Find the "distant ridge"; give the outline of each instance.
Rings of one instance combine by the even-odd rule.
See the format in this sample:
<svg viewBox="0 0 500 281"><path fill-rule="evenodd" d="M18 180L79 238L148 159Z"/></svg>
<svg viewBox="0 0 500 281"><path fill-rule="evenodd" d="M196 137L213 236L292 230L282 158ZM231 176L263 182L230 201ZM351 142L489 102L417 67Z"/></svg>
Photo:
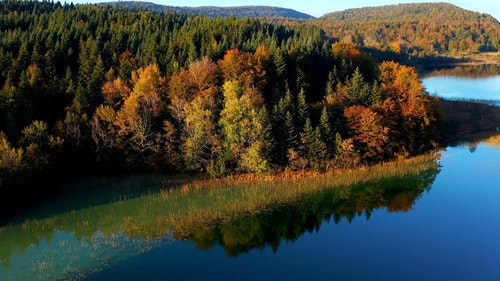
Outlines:
<svg viewBox="0 0 500 281"><path fill-rule="evenodd" d="M198 14L213 17L229 17L234 15L239 18L249 17L256 18L260 18L264 17L269 18L274 18L278 17L282 18L303 19L310 19L315 17L304 13L302 13L292 9L267 6L246 6L224 7L209 6L195 7L182 7L161 5L150 2L134 1L118 1L116 2L106 2L98 3L98 5L105 6L109 5L114 6L126 7L134 10L134 8L148 10L159 12L168 12L172 11L182 13Z"/></svg>
<svg viewBox="0 0 500 281"><path fill-rule="evenodd" d="M451 54L458 55L482 52L498 52L500 48L500 24L492 15L470 11L448 3L418 3L416 4L404 4L353 9L329 13L317 19L318 24L324 29L327 35L342 40L352 42L361 46L385 52L390 51L394 54L408 55L412 57L423 57L444 54ZM390 57L385 59L396 59Z"/></svg>
<svg viewBox="0 0 500 281"><path fill-rule="evenodd" d="M482 15L486 17L491 15L470 11L449 3L441 2L439 3L417 3L377 6L373 7L369 6L361 8L355 8L329 13L322 16L318 19L333 21L363 22L370 21L385 21L389 20L410 21L418 20L423 16L451 15L461 17L459 18L433 18L432 20L439 22L450 20L459 20Z"/></svg>

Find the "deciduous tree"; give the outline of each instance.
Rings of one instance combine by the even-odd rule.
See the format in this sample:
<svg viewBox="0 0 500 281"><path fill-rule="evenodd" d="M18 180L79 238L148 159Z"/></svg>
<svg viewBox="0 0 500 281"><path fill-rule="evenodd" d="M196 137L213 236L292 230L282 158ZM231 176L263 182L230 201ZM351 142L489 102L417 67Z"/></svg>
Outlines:
<svg viewBox="0 0 500 281"><path fill-rule="evenodd" d="M385 156L384 151L385 145L388 140L388 128L382 125L382 119L383 117L370 109L359 105L357 106L352 106L345 109L344 115L347 120L347 124L352 133L355 145L360 149L365 159L373 160L376 159L383 159Z"/></svg>

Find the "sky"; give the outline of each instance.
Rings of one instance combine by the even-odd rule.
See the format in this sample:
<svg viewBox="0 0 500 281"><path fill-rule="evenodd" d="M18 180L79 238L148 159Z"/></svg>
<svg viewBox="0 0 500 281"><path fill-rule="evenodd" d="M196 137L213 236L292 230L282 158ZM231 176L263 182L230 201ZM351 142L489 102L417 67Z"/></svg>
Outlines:
<svg viewBox="0 0 500 281"><path fill-rule="evenodd" d="M189 6L193 7L202 6L235 6L258 5L274 6L293 9L313 16L318 17L331 12L360 7L389 5L403 3L434 2L447 2L466 9L483 13L487 13L493 16L500 21L500 0L407 0L347 0L285 0L287 1L279 0L140 0L142 1L153 2L157 4L175 6ZM60 2L86 3L91 3L111 1L118 1L116 0L68 0Z"/></svg>

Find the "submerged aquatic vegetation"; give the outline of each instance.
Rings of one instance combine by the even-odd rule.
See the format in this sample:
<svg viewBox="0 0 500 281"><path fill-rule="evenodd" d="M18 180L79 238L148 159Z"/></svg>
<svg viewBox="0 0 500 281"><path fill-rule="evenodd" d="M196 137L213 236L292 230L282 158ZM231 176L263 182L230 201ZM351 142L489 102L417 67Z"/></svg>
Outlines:
<svg viewBox="0 0 500 281"><path fill-rule="evenodd" d="M391 211L406 211L429 185L438 171L439 165L437 160L440 154L436 153L363 168L325 174L313 173L285 173L277 175L242 175L220 179L189 180L169 179L159 176L138 176L129 180L91 180L88 185L81 184L78 188L97 196L97 201L92 201L90 196L80 198L81 208L51 213L17 223L2 226L0 233L0 278L2 273L1 265L7 265L16 254L35 252L33 248L46 247L44 257L35 256L28 258L28 263L32 263L32 271L35 275L44 268L51 267L54 276L71 278L109 266L116 253L124 252L126 256L137 255L148 251L173 239L193 240L198 247L204 248L218 243L223 245L229 255L234 255L252 248L270 245L277 247L281 238L294 239L305 230L317 227L322 220L333 217L336 221L343 217L350 221L353 217L365 212L367 216L376 208L384 207ZM62 258L68 259L68 268L59 268L57 264ZM267 241L261 235L263 231L268 234L272 241ZM74 264L85 264L86 268L71 266ZM38 263L47 259L53 264ZM260 222L273 222L271 227ZM241 245L245 241L250 241L249 245ZM309 220L314 212L312 225ZM280 219L272 219L275 213ZM144 186L153 187L144 191ZM133 191L127 195L124 190ZM111 196L106 201L104 195ZM137 192L142 188L143 194Z"/></svg>
<svg viewBox="0 0 500 281"><path fill-rule="evenodd" d="M92 180L86 189L81 183L79 189L97 190L97 200L74 198L84 203L81 209L54 215L49 215L45 218L27 220L18 225L4 226L0 237L4 237L14 229L29 233L49 231L56 229L70 230L79 236L90 236L97 231L108 233L122 232L132 236L151 237L160 237L169 231L179 238L188 238L195 228L211 228L223 222L227 222L243 215L255 215L273 210L285 205L303 201L305 195L333 188L346 187L382 179L410 175L418 175L429 169L437 169L439 153L432 153L427 155L384 163L362 168L321 174L312 172L286 173L274 175L241 175L217 179L185 180L169 179L158 176L140 176L126 180ZM103 200L107 196L113 196L112 200ZM143 194L139 194L140 189Z"/></svg>
<svg viewBox="0 0 500 281"><path fill-rule="evenodd" d="M162 181L165 187L158 192L150 192L142 196L119 201L113 204L101 205L64 215L65 221L72 224L76 221L80 225L79 229L86 229L87 233L100 230L107 234L121 231L131 236L151 237L159 237L168 232L181 239L187 239L199 228L211 229L222 223L228 222L244 215L256 215L274 210L288 204L298 203L304 200L305 195L337 187L345 187L391 177L401 177L407 175L418 175L430 168L437 169L436 153L410 159L400 160L359 169L347 170L340 172L322 174L314 173L285 173L277 175L256 175L236 176L219 179L196 180L176 186L169 181Z"/></svg>

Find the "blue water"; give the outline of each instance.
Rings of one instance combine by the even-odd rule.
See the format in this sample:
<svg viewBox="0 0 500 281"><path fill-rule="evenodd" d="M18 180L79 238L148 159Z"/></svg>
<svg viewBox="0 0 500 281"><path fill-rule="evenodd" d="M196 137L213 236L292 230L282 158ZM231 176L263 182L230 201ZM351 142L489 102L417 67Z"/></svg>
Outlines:
<svg viewBox="0 0 500 281"><path fill-rule="evenodd" d="M422 81L428 92L447 99L456 100L468 99L479 100L483 100L500 101L500 73L497 73L497 75L491 74L477 77L464 75L460 76L451 74L434 76L428 76L423 78Z"/></svg>
<svg viewBox="0 0 500 281"><path fill-rule="evenodd" d="M383 208L375 211L367 221L363 216L348 222L344 220L337 224L333 222L324 222L319 230L304 234L297 241L281 245L275 253L268 247L261 250L256 249L235 258L228 257L221 246L199 251L189 242L179 242L157 249L93 276L89 280L140 280L145 273L148 280L440 280L500 280L500 151L482 144L472 154L468 147L448 148L440 160L441 170L428 193L424 193L409 212L389 212Z"/></svg>

